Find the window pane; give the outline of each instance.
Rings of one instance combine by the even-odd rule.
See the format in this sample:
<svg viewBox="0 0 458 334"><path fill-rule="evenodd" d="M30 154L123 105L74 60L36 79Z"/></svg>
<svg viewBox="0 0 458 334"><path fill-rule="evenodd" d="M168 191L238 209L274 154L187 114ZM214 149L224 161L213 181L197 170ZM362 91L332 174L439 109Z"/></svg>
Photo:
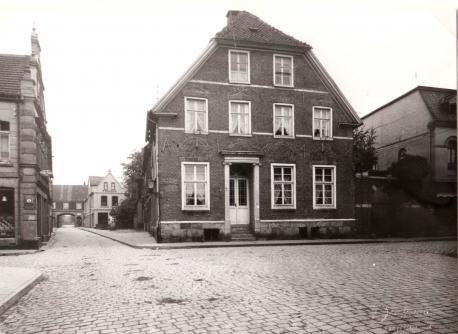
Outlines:
<svg viewBox="0 0 458 334"><path fill-rule="evenodd" d="M194 197L195 199L194 192L194 184L192 183L187 183L185 186L185 193L186 201L186 205L194 205Z"/></svg>
<svg viewBox="0 0 458 334"><path fill-rule="evenodd" d="M283 180L286 181L291 181L292 179L292 168L288 167L284 167L286 168L283 168L283 173L284 175Z"/></svg>
<svg viewBox="0 0 458 334"><path fill-rule="evenodd" d="M190 181L194 180L194 166L190 165L185 165L185 180Z"/></svg>
<svg viewBox="0 0 458 334"><path fill-rule="evenodd" d="M243 134L247 134L249 133L249 129L248 114L243 114L245 115L240 115L240 133Z"/></svg>
<svg viewBox="0 0 458 334"><path fill-rule="evenodd" d="M199 131L205 131L206 127L206 114L203 112L197 112L195 113L196 121L196 130Z"/></svg>
<svg viewBox="0 0 458 334"><path fill-rule="evenodd" d="M282 189L281 184L275 184L274 187L274 203L277 204L281 205L282 203Z"/></svg>
<svg viewBox="0 0 458 334"><path fill-rule="evenodd" d="M323 170L320 168L315 168L315 181L319 182L323 180Z"/></svg>
<svg viewBox="0 0 458 334"><path fill-rule="evenodd" d="M247 184L246 180L238 180L238 200L240 206L246 206L247 204Z"/></svg>
<svg viewBox="0 0 458 334"><path fill-rule="evenodd" d="M0 137L0 159L3 160L8 160L9 158L9 135L7 134L1 134Z"/></svg>
<svg viewBox="0 0 458 334"><path fill-rule="evenodd" d="M197 183L196 186L196 205L205 205L205 183Z"/></svg>
<svg viewBox="0 0 458 334"><path fill-rule="evenodd" d="M284 73L283 76L283 80L282 84L285 85L291 85L291 75L289 74Z"/></svg>
<svg viewBox="0 0 458 334"><path fill-rule="evenodd" d="M187 111L187 117L186 130L189 131L193 131L195 130L194 126L195 122L195 113L192 111Z"/></svg>
<svg viewBox="0 0 458 334"><path fill-rule="evenodd" d="M323 204L323 197L322 186L320 185L316 185L315 187L316 203L317 204Z"/></svg>
<svg viewBox="0 0 458 334"><path fill-rule="evenodd" d="M275 135L283 135L283 129L281 125L281 119L277 117L275 119Z"/></svg>
<svg viewBox="0 0 458 334"><path fill-rule="evenodd" d="M201 181L205 181L206 177L206 166L201 165L197 165L195 166L196 174L196 180Z"/></svg>
<svg viewBox="0 0 458 334"><path fill-rule="evenodd" d="M235 183L233 179L230 179L230 187L229 192L230 202L230 206L235 206Z"/></svg>
<svg viewBox="0 0 458 334"><path fill-rule="evenodd" d="M282 178L282 172L281 174L282 169L279 167L274 167L274 181L278 181L280 180L281 182Z"/></svg>
<svg viewBox="0 0 458 334"><path fill-rule="evenodd" d="M324 171L324 181L327 182L332 182L332 169L328 168L325 168Z"/></svg>

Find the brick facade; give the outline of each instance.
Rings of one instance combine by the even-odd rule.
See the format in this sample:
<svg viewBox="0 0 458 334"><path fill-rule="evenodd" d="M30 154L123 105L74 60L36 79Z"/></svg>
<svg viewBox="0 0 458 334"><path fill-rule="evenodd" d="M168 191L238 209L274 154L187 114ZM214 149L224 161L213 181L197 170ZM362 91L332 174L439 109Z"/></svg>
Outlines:
<svg viewBox="0 0 458 334"><path fill-rule="evenodd" d="M249 45L249 40L245 47L224 45L223 41L215 39L216 43L197 68L190 69L186 79L172 89L173 94L167 96L148 114L147 137L150 143L145 148L148 159L144 169L149 191L144 198L145 208L145 222L148 230L161 241L203 240L207 229L219 229L219 238L231 238L232 231L229 210L229 176L238 175L248 179L249 229L257 238L284 237L291 238L325 234L350 234L354 225L354 187L352 175L352 129L360 120L343 102L341 94L333 88L330 78L323 78L323 71L309 54L308 49L266 45ZM206 162L209 167L209 184L210 210L183 210L182 179L182 162ZM292 164L295 168L295 208L272 208L272 186L271 165L275 164ZM335 166L335 209L313 209L313 165L324 165ZM185 97L207 99L208 134L190 134L185 131ZM251 133L247 136L235 136L229 133L229 101L249 101L251 117ZM229 81L229 50L249 51L250 75L250 84L236 84ZM294 136L290 138L274 138L274 107L276 103L294 105ZM313 106L332 108L332 140L317 140L313 138ZM273 80L274 54L291 56L293 60L293 87L276 87ZM249 20L257 18L246 12L242 12Z"/></svg>

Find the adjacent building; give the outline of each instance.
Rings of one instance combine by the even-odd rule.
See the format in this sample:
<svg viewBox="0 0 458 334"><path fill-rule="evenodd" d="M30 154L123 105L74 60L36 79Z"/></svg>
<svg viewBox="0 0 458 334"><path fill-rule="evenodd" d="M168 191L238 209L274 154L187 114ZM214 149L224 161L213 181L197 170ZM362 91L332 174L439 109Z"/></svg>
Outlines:
<svg viewBox="0 0 458 334"><path fill-rule="evenodd" d="M40 59L40 45L37 34L33 31L31 37L31 55L20 55L0 54L0 246L38 247L41 241L47 241L52 232L51 206L52 202L52 151L51 138L47 130L43 80Z"/></svg>
<svg viewBox="0 0 458 334"><path fill-rule="evenodd" d="M363 117L364 128L374 128L376 132L376 145L378 160L377 169L386 170L406 154L421 156L426 158L431 168L428 187L432 188L437 197L456 197L457 147L456 90L432 87L418 86L384 105Z"/></svg>
<svg viewBox="0 0 458 334"><path fill-rule="evenodd" d="M360 124L360 119L307 44L285 34L246 11L228 11L227 26L214 37L202 54L178 81L147 114L146 139L148 143L144 149L145 190L142 200L145 226L159 241L169 241L266 238L274 237L283 238L314 237L352 233L355 226L352 154L352 130Z"/></svg>
<svg viewBox="0 0 458 334"><path fill-rule="evenodd" d="M86 185L53 185L53 214L54 226L59 227L70 224L76 226L82 226L83 210L83 204L87 196L88 188Z"/></svg>
<svg viewBox="0 0 458 334"><path fill-rule="evenodd" d="M126 191L122 185L115 178L109 170L105 177L95 176L89 176L87 187L87 195L84 201L83 208L84 212L83 215L83 226L94 228L108 228L108 226L111 222L110 212L112 208L119 205L125 198Z"/></svg>

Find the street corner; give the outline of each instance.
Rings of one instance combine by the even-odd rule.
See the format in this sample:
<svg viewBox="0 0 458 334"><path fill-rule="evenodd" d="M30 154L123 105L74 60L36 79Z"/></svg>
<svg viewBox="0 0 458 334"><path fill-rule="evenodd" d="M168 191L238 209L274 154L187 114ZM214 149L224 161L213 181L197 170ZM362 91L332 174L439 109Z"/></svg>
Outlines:
<svg viewBox="0 0 458 334"><path fill-rule="evenodd" d="M43 277L41 272L34 269L14 267L0 267L0 314L6 311L6 310L32 289Z"/></svg>

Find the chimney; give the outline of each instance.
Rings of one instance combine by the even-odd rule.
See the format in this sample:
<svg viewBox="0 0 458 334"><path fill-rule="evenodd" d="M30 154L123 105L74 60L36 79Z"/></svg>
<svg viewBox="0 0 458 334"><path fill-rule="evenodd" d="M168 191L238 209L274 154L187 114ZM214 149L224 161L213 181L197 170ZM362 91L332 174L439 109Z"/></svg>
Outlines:
<svg viewBox="0 0 458 334"><path fill-rule="evenodd" d="M32 57L37 60L39 60L41 48L40 49L40 44L38 38L38 36L36 32L36 28L34 27L33 26L31 37L31 45Z"/></svg>
<svg viewBox="0 0 458 334"><path fill-rule="evenodd" d="M226 16L227 18L227 24L228 26L233 24L234 21L236 16L241 12L237 10L231 10L229 11L228 12Z"/></svg>

